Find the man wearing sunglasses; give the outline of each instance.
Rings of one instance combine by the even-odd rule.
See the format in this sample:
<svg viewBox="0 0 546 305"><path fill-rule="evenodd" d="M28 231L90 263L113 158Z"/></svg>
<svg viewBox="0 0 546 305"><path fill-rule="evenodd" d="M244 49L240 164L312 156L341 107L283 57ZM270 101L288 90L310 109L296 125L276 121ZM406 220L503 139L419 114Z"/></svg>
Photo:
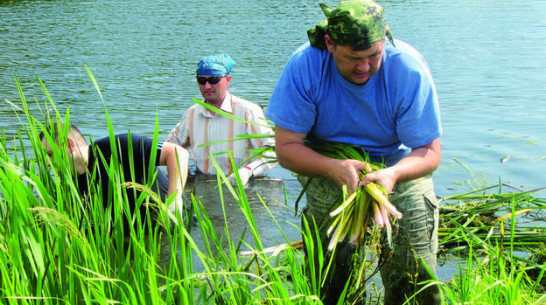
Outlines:
<svg viewBox="0 0 546 305"><path fill-rule="evenodd" d="M236 62L226 53L203 57L200 61L196 72L197 82L205 103L241 120L237 120L207 109L197 104L186 110L180 121L171 131L166 141L178 144L189 149L191 157L194 161L198 173L209 175L216 175L216 167L212 161L213 157L232 185L236 184L235 170L237 170L241 183L245 185L252 176L261 176L275 165L272 153L267 158L259 157L253 157L255 150L265 147L274 146L273 132L266 122L262 108L258 105L231 94L227 90L232 79L230 72ZM243 137L249 135L263 135L261 134L272 135L268 138L260 137ZM232 166L230 156L233 158L236 168ZM242 135L242 139L232 140Z"/></svg>

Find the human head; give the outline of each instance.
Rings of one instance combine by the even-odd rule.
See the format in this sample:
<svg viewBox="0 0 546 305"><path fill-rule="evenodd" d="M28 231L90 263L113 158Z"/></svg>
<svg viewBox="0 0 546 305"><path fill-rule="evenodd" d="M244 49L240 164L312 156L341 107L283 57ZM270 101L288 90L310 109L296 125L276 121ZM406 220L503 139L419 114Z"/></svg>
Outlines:
<svg viewBox="0 0 546 305"><path fill-rule="evenodd" d="M333 9L322 3L320 5L327 19L318 24L307 32L311 45L321 49L325 49L325 35L328 34L332 39L335 45L349 46L355 50L365 50L371 47L372 43L388 38L394 45L392 35L384 16L383 8L372 0L354 0L350 1L342 1L337 7Z"/></svg>
<svg viewBox="0 0 546 305"><path fill-rule="evenodd" d="M231 80L230 72L236 62L227 54L218 54L216 55L202 57L199 63L196 72L199 87L202 95L207 103L215 106L220 107L223 100L224 99Z"/></svg>
<svg viewBox="0 0 546 305"><path fill-rule="evenodd" d="M197 76L207 75L210 76L226 76L230 74L231 70L235 64L235 62L229 55L225 54L216 54L218 55L205 56L199 61L196 73Z"/></svg>
<svg viewBox="0 0 546 305"><path fill-rule="evenodd" d="M327 19L307 32L311 43L315 47L328 50L332 55L340 74L349 81L359 85L365 84L373 74L379 70L384 49L384 41L386 36L393 44L391 35L384 17L382 7L370 0L357 0L353 1L343 1L334 9L320 3L321 7Z"/></svg>
<svg viewBox="0 0 546 305"><path fill-rule="evenodd" d="M87 149L88 145L82 133L75 125L69 124L67 126L63 123L58 123L54 122L51 126L49 130L53 139L57 145L66 147L67 153L70 159L71 164L78 174L85 172L85 167L80 166L84 158L82 155L82 151ZM40 131L39 138L49 157L53 162L54 159L51 145L44 131ZM66 139L62 138L65 132L65 127L68 127L67 135Z"/></svg>

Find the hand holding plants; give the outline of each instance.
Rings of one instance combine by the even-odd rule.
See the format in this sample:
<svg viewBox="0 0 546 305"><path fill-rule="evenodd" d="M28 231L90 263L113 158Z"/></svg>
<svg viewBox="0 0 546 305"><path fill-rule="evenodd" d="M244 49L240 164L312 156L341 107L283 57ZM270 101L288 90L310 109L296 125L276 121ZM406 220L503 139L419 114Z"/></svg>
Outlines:
<svg viewBox="0 0 546 305"><path fill-rule="evenodd" d="M332 174L332 179L342 186L344 191L339 206L329 214L334 219L328 231L330 238L329 250L333 250L337 243L345 240L359 246L363 241L368 225L369 220L372 216L378 231L386 227L389 245L392 245L391 219L400 219L403 215L389 202L387 189L377 182L387 183L391 190L394 184L388 171L384 164L371 162L366 152L359 147L341 143L328 142L312 139L307 145L316 151L328 157L335 159L341 169Z"/></svg>
<svg viewBox="0 0 546 305"><path fill-rule="evenodd" d="M250 169L243 167L238 170L238 175L241 182L241 185L245 186L248 182L251 176L252 176L252 172ZM229 182L232 186L237 186L237 178L234 172L227 177Z"/></svg>
<svg viewBox="0 0 546 305"><path fill-rule="evenodd" d="M361 182L361 178L359 173L363 171L368 172L372 170L369 164L363 161L351 159L346 159L344 160L334 160L338 163L337 165L337 169L332 171L331 174L332 175L331 179L335 181L340 187L347 186L347 191L349 195L355 192Z"/></svg>

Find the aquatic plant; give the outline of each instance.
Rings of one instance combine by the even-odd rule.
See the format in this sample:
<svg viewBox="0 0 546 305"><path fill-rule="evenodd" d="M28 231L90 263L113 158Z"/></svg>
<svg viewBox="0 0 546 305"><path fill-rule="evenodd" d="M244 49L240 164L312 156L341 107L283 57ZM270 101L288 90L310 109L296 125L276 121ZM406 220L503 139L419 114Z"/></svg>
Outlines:
<svg viewBox="0 0 546 305"><path fill-rule="evenodd" d="M49 157L37 139L39 131L48 131L47 120L70 122L70 110L60 113L40 80L46 99L44 103L37 102L37 113L31 113L19 82L16 77L21 99L20 135L12 142L0 136L0 303L7 304L269 304L321 304L319 297L324 274L307 274L303 252L283 232L285 224L279 223L265 201L261 200L262 208L267 210L278 231L282 233L285 242L273 247L265 246L243 186L232 187L221 173L217 178L217 187L224 216L224 234L218 234L202 203L191 193L189 203L195 212L197 224L187 228L181 220L175 225L161 207L170 201L151 203L152 191L146 192L141 201L158 211L158 225L148 230L138 225L125 232L121 222L111 219L111 212L103 208L101 196L96 192L88 201L83 201L71 176L69 159L61 143L52 146L53 154ZM451 224L444 230L453 230L442 236L444 250L461 255L461 265L451 281L441 284L447 302L451 304L541 304L546 302L543 287L545 269L543 238L544 228L533 227L535 240L523 239L519 221L525 215L540 216L545 202L523 191L510 195L500 191L441 198L446 207L443 224ZM114 206L119 212L129 210L121 190L125 186L115 170L111 179L117 182ZM233 225L228 220L228 213L241 213L245 216L247 230L240 236L232 236ZM319 258L307 260L319 271L328 263L320 247L307 244L308 256ZM369 302L381 304L381 287L361 281L367 289ZM495 211L492 223L480 225L467 221L494 209L495 203L500 208ZM533 256L525 257L516 251L521 245L533 250ZM223 199L228 194L236 199L237 206L229 207ZM302 234L310 237L312 224L304 223ZM61 166L47 167L48 157ZM108 118L109 134L113 134L114 124ZM157 119L153 138L158 138ZM127 214L130 220L140 216ZM491 234L488 225L496 227ZM305 238L306 242L312 242L313 238ZM98 86L90 73L99 94Z"/></svg>

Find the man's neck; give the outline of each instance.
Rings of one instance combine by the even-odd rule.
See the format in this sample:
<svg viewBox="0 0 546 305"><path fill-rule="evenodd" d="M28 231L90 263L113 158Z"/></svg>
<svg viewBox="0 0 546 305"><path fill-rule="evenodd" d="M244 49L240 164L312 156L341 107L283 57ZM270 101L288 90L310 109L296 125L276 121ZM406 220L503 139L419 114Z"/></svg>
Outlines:
<svg viewBox="0 0 546 305"><path fill-rule="evenodd" d="M213 101L205 100L205 104L206 103L219 109L222 107L223 103L224 102L227 95L227 90L226 92L222 98L216 101ZM209 111L210 114L214 116L216 115L216 113L212 111Z"/></svg>
<svg viewBox="0 0 546 305"><path fill-rule="evenodd" d="M85 173L86 173L88 167L89 157L89 145L84 145L86 146L78 146L79 152L79 157L75 159L75 163L77 174L77 175L81 175Z"/></svg>

